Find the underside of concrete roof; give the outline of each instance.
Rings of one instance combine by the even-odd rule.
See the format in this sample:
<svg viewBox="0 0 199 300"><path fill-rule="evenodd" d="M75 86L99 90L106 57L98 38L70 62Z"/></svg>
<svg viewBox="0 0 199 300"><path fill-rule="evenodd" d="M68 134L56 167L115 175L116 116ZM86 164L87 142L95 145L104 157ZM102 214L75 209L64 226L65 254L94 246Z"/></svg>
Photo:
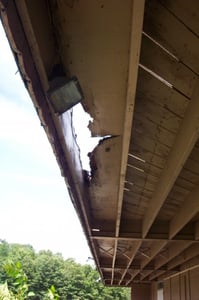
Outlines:
<svg viewBox="0 0 199 300"><path fill-rule="evenodd" d="M199 87L198 83L199 63L199 25L198 17L199 1L161 0L115 0L103 1L91 0L79 1L75 0L17 1L0 0L1 18L12 50L24 83L29 92L41 123L48 137L75 207L103 282L107 285L131 286L135 282L147 282L163 280L199 264L199 141ZM92 136L103 137L90 156L91 173L83 170L80 158L80 150L77 144L72 121L71 109L60 115L55 114L48 95L52 79L60 76L68 78L77 77L84 96L81 104L93 119L89 126Z"/></svg>

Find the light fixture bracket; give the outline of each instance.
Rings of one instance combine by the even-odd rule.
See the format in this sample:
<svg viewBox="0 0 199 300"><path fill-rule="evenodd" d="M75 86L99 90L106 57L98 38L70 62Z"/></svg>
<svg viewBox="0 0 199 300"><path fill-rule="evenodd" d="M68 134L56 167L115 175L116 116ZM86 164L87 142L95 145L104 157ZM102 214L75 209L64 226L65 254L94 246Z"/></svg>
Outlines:
<svg viewBox="0 0 199 300"><path fill-rule="evenodd" d="M78 80L77 77L73 77L69 79L65 77L57 77L50 81L50 87L47 93L48 100L49 100L52 106L55 113L60 115L61 114L68 110L81 101L82 101L83 97L82 89L81 88Z"/></svg>

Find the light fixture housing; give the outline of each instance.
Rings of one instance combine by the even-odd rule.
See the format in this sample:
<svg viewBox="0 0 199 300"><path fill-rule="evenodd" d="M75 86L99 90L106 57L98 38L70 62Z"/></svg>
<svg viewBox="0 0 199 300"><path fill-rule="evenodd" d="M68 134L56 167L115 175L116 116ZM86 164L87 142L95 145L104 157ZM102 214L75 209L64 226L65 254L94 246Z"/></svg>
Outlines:
<svg viewBox="0 0 199 300"><path fill-rule="evenodd" d="M64 77L58 77L53 79L50 83L50 88L48 92L47 91L48 98L53 108L55 113L60 114L58 115L62 114L69 109L78 103L83 99L83 94L79 83L77 78L75 77L69 78L71 79L67 79Z"/></svg>

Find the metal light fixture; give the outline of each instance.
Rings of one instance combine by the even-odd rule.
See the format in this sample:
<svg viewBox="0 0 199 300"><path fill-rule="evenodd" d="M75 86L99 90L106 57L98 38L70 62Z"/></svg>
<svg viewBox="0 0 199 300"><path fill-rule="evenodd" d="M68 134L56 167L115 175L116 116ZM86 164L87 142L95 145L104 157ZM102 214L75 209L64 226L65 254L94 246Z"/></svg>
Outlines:
<svg viewBox="0 0 199 300"><path fill-rule="evenodd" d="M67 79L64 77L58 77L53 79L50 83L50 88L47 94L50 102L56 114L61 114L63 113L78 103L83 99L83 94L79 83L77 78L75 77L69 78L71 79Z"/></svg>

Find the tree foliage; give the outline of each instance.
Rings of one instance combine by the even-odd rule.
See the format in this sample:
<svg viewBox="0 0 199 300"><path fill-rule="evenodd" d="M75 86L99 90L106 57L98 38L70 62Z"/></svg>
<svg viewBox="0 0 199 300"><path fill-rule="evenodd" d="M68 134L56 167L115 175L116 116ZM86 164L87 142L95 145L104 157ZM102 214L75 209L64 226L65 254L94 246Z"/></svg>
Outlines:
<svg viewBox="0 0 199 300"><path fill-rule="evenodd" d="M18 299L45 300L49 299L62 300L90 300L94 299L103 300L125 300L130 299L130 294L129 289L112 287L104 287L100 280L98 272L91 265L81 265L77 263L71 258L64 260L60 254L54 254L50 251L41 251L37 254L31 245L9 244L3 240L0 244L0 284L7 282L9 290L15 295L20 292L19 286L22 290L23 298L15 298Z"/></svg>

